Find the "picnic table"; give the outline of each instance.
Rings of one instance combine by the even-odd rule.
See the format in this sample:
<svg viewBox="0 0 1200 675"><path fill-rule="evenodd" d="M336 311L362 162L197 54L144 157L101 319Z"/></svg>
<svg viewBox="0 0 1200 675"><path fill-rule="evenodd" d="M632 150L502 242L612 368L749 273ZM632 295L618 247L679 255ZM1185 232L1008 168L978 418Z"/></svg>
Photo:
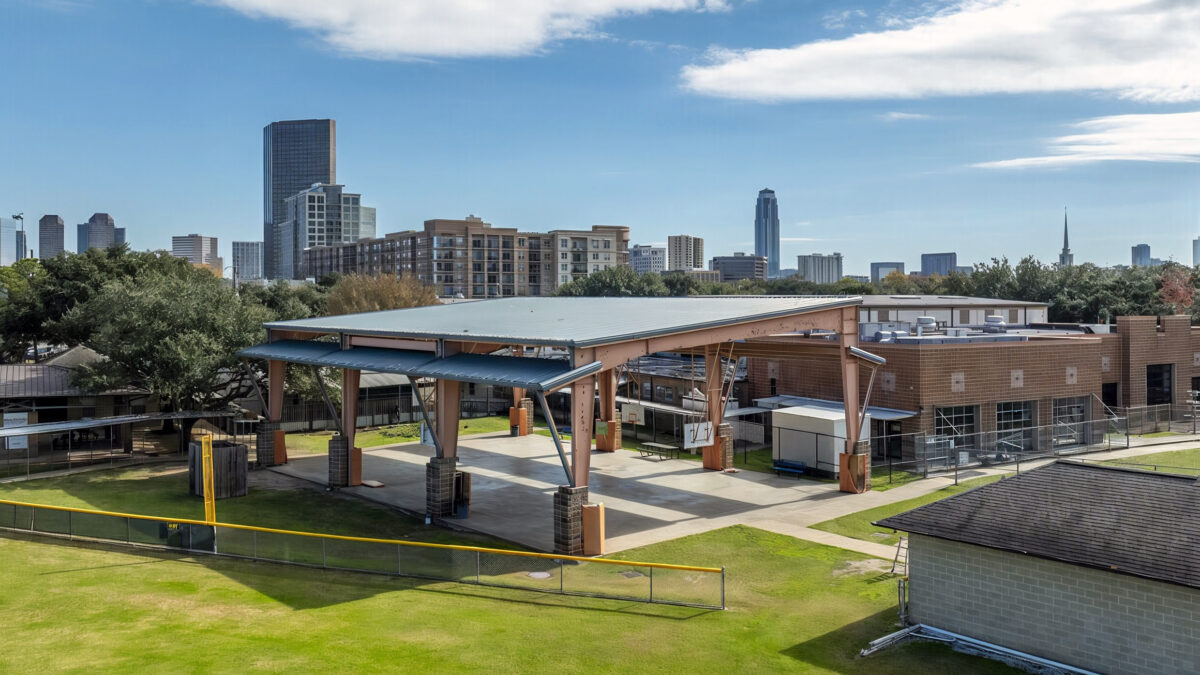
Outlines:
<svg viewBox="0 0 1200 675"><path fill-rule="evenodd" d="M655 442L647 442L640 445L639 452L642 457L646 457L657 456L660 460L667 459L678 459L679 447Z"/></svg>

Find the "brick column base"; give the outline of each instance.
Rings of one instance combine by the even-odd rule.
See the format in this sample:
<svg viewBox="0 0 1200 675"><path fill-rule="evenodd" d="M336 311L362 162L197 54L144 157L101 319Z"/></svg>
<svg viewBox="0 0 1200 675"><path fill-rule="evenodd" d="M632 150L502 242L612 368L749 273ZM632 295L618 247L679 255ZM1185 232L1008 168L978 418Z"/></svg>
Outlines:
<svg viewBox="0 0 1200 675"><path fill-rule="evenodd" d="M339 434L335 434L328 443L328 486L337 488L349 486L349 439Z"/></svg>
<svg viewBox="0 0 1200 675"><path fill-rule="evenodd" d="M717 444L720 450L722 468L733 468L734 462L733 426L729 423L721 423L717 429Z"/></svg>
<svg viewBox="0 0 1200 675"><path fill-rule="evenodd" d="M259 467L267 467L275 465L274 456L274 432L280 427L278 422L263 421L257 425L256 442L256 462Z"/></svg>
<svg viewBox="0 0 1200 675"><path fill-rule="evenodd" d="M560 486L554 497L554 536L555 552L566 555L583 555L582 521L583 507L588 498L588 487Z"/></svg>
<svg viewBox="0 0 1200 675"><path fill-rule="evenodd" d="M428 514L433 517L447 517L453 515L454 492L454 477L456 470L456 457L434 457L426 464L426 509Z"/></svg>
<svg viewBox="0 0 1200 675"><path fill-rule="evenodd" d="M595 420L595 428L598 429L600 423L605 422L608 426L608 433L602 436L598 434L596 436L596 451L614 452L622 447L621 436L621 422L618 418L617 420Z"/></svg>
<svg viewBox="0 0 1200 675"><path fill-rule="evenodd" d="M527 426L527 433L532 433L534 426L534 401L530 398L526 397L521 399L517 407L525 409L526 411L528 425Z"/></svg>
<svg viewBox="0 0 1200 675"><path fill-rule="evenodd" d="M865 463L865 484L864 491L870 491L872 484L872 461L870 440L856 442L855 454L861 454L866 456Z"/></svg>

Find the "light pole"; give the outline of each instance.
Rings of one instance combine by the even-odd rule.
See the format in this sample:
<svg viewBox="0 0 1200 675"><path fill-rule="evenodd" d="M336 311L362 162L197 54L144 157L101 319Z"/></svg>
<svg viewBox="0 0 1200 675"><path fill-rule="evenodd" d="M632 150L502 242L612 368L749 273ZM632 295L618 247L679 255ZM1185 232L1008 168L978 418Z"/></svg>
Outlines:
<svg viewBox="0 0 1200 675"><path fill-rule="evenodd" d="M223 270L231 270L231 275L233 288L236 292L238 288L238 284L237 271L236 265L223 266Z"/></svg>
<svg viewBox="0 0 1200 675"><path fill-rule="evenodd" d="M17 258L17 260L23 260L26 256L26 247L28 243L25 236L23 212L11 216L13 220L21 220L21 238L22 244L20 253Z"/></svg>

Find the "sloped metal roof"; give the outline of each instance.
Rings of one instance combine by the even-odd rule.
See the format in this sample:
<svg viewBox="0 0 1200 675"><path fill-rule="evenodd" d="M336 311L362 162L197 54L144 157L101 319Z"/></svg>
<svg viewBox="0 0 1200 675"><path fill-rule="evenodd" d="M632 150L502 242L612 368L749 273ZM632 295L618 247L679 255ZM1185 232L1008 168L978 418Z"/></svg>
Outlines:
<svg viewBox="0 0 1200 675"><path fill-rule="evenodd" d="M86 418L68 421L41 423L17 426L0 427L0 438L51 433L59 433L74 430L159 421L170 419L205 419L233 417L241 414L233 411L184 411L180 412L136 414L96 418Z"/></svg>
<svg viewBox="0 0 1200 675"><path fill-rule="evenodd" d="M266 323L268 329L434 339L445 339L533 345L583 347L640 339L860 304L860 297L720 296L716 297L523 297Z"/></svg>
<svg viewBox="0 0 1200 675"><path fill-rule="evenodd" d="M377 372L524 388L540 391L550 391L601 369L602 362L593 362L572 370L567 360L475 354L459 354L441 358L430 352L359 347L342 350L332 343L297 340L282 340L248 348L239 352L239 356L276 360L310 365L357 369Z"/></svg>
<svg viewBox="0 0 1200 675"><path fill-rule="evenodd" d="M82 392L70 384L71 371L67 368L41 364L0 364L0 399L79 396Z"/></svg>

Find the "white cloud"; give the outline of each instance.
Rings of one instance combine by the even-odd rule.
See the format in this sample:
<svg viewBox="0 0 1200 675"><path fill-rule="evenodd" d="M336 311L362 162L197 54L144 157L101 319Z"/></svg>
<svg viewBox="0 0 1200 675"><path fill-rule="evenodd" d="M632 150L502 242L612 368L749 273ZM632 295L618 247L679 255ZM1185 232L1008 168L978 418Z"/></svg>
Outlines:
<svg viewBox="0 0 1200 675"><path fill-rule="evenodd" d="M831 12L825 15L822 20L822 26L828 30L836 30L844 28L847 24L853 20L859 20L867 18L867 13L861 9L854 9L837 12Z"/></svg>
<svg viewBox="0 0 1200 675"><path fill-rule="evenodd" d="M1072 125L1081 132L1056 138L1049 141L1046 155L980 163L973 166L987 168L1011 168L1056 167L1106 161L1184 162L1192 163L1200 162L1200 111L1165 114L1136 114L1099 117Z"/></svg>
<svg viewBox="0 0 1200 675"><path fill-rule="evenodd" d="M707 63L687 65L681 72L684 88L710 96L761 101L836 99L912 99L925 97L1072 91L1107 92L1126 99L1160 102L1200 100L1200 3L1191 0L958 0L950 5L934 5L921 17L899 23L893 29L857 34L840 40L821 40L783 49L709 50Z"/></svg>
<svg viewBox="0 0 1200 675"><path fill-rule="evenodd" d="M892 111L878 115L878 117L885 121L899 121L922 120L930 119L930 115L919 113L912 113L893 111Z"/></svg>
<svg viewBox="0 0 1200 675"><path fill-rule="evenodd" d="M519 56L536 52L546 44L555 40L593 36L598 25L608 18L660 11L719 11L727 9L733 0L506 0L502 2L483 0L200 0L207 3L227 7L252 17L281 20L296 28L311 31L340 52L351 56L380 59L403 59L437 57Z"/></svg>

